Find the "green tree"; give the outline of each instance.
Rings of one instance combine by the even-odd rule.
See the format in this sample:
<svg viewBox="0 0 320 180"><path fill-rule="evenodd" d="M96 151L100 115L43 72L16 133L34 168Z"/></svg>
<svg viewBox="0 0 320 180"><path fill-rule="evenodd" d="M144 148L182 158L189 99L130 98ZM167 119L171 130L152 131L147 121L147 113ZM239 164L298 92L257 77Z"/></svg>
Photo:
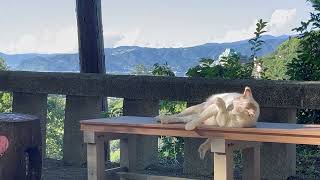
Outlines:
<svg viewBox="0 0 320 180"><path fill-rule="evenodd" d="M135 66L134 69L133 69L131 74L136 75L151 75L151 73L149 69L143 65L141 64L139 64Z"/></svg>
<svg viewBox="0 0 320 180"><path fill-rule="evenodd" d="M12 97L11 93L0 92L0 112L11 112L12 110ZM6 71L7 69L7 67L4 59L0 57L0 71Z"/></svg>
<svg viewBox="0 0 320 180"><path fill-rule="evenodd" d="M242 79L251 78L252 68L252 63L248 63L242 64L240 62L240 55L238 54L229 54L229 55L222 57L221 58L219 63L218 63L212 59L208 58L203 58L199 61L199 65L196 66L189 69L186 74L189 77L196 77L213 78L234 79Z"/></svg>
<svg viewBox="0 0 320 180"><path fill-rule="evenodd" d="M108 111L103 113L103 116L106 117L117 117L122 115L123 113L123 99L121 98L108 98Z"/></svg>
<svg viewBox="0 0 320 180"><path fill-rule="evenodd" d="M279 46L275 52L267 56L261 58L262 66L264 70L262 77L265 79L276 80L287 80L291 78L289 77L288 72L287 65L293 61L293 59L296 59L298 55L297 51L300 44L300 39L296 38L288 38L290 39L286 41Z"/></svg>
<svg viewBox="0 0 320 180"><path fill-rule="evenodd" d="M160 159L164 161L165 164L170 164L179 165L182 163L183 155L183 150L184 142L183 138L175 137L173 137L161 136L159 142L159 155ZM161 100L159 106L160 104L160 114L175 114L180 112L184 109L186 108L186 103L182 102L163 100ZM156 76L171 76L171 77L175 76L175 75L168 63L162 64L155 63L153 67L152 74Z"/></svg>
<svg viewBox="0 0 320 180"><path fill-rule="evenodd" d="M194 66L196 67L189 68L186 74L189 77L200 77L209 78L220 77L224 77L224 70L223 66L219 64L215 64L215 62L213 59L207 58L201 58L199 61L199 65Z"/></svg>
<svg viewBox="0 0 320 180"><path fill-rule="evenodd" d="M297 53L298 53L297 57L292 60L287 66L288 69L287 74L291 80L316 81L320 81L320 51L319 47L320 43L320 33L319 29L320 25L320 0L309 0L312 4L314 10L310 14L310 19L306 22L301 22L301 26L293 30L301 33L299 37L300 38L300 42ZM297 168L298 173L302 175L308 175L309 177L305 179L318 179L315 177L319 177L320 173L319 171L316 171L317 163L320 157L319 150L319 146L315 146L297 145L297 164L299 165ZM320 111L311 109L303 109L298 112L298 123L316 123L316 124L320 123L319 119L320 115Z"/></svg>
<svg viewBox="0 0 320 180"><path fill-rule="evenodd" d="M7 67L4 59L0 57L0 70L3 70L1 71L6 70L7 70Z"/></svg>
<svg viewBox="0 0 320 180"><path fill-rule="evenodd" d="M263 68L262 70L262 65L261 61L257 59L257 52L261 50L262 49L262 45L265 43L262 39L262 33L263 35L266 31L264 30L267 25L267 22L264 22L261 18L256 24L256 30L254 33L255 35L256 36L249 40L249 42L251 45L251 57L250 55L251 60L248 64L248 66L247 67L251 69L252 67L252 76L257 79L260 79L262 76Z"/></svg>
<svg viewBox="0 0 320 180"><path fill-rule="evenodd" d="M158 64L159 63L154 64L152 72L153 75L158 76L175 76L174 72L171 69L167 62L166 63L162 65Z"/></svg>
<svg viewBox="0 0 320 180"><path fill-rule="evenodd" d="M264 42L261 38L266 31L264 30L267 25L268 24L261 19L256 23L256 31L254 32L255 36L248 41L251 46L251 54L249 62L245 63L240 63L240 54L236 53L232 53L232 51L227 55L223 56L219 59L219 63L211 58L201 58L198 65L189 69L186 74L187 76L192 77L216 78L231 79L244 79L251 78L253 73L255 60L256 60L257 52L261 50ZM259 64L259 62L256 63Z"/></svg>
<svg viewBox="0 0 320 180"><path fill-rule="evenodd" d="M261 39L262 35L267 31L264 30L267 25L267 22L265 22L261 19L260 18L256 24L256 31L254 32L255 36L256 37L254 37L248 41L251 45L251 52L252 52L251 56L250 56L253 61L257 56L257 52L261 50L262 48L262 46L265 42Z"/></svg>
<svg viewBox="0 0 320 180"><path fill-rule="evenodd" d="M63 153L62 154L63 142L64 129L65 109L65 96L57 95L50 95L49 97L48 95L47 112L47 131L46 142L47 146L46 149L47 157L49 158L58 159L62 159Z"/></svg>
<svg viewBox="0 0 320 180"><path fill-rule="evenodd" d="M287 73L290 77L290 79L295 80L312 81L316 81L320 80L320 48L319 50L320 44L320 31L316 30L313 31L304 33L300 40L300 44L297 51L298 55L294 60L289 63L288 64L288 71Z"/></svg>

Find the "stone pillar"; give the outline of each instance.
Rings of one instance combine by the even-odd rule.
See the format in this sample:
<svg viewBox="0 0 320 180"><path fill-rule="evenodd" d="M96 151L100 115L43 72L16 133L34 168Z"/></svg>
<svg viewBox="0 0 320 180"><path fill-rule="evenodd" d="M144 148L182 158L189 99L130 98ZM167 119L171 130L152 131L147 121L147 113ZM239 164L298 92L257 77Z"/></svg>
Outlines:
<svg viewBox="0 0 320 180"><path fill-rule="evenodd" d="M184 156L183 173L186 174L198 176L210 176L214 173L212 172L213 168L213 158L212 153L208 152L207 153L205 159L203 160L200 159L198 151L199 146L206 140L204 139L188 138L184 138ZM190 106L198 104L199 103L188 103L187 106L190 107Z"/></svg>
<svg viewBox="0 0 320 180"><path fill-rule="evenodd" d="M65 117L64 126L64 136L63 159L64 163L76 166L83 166L86 162L86 147L83 141L83 134L80 130L80 125L79 121L88 119L101 118L101 97L94 97L72 96L67 96L66 99Z"/></svg>
<svg viewBox="0 0 320 180"><path fill-rule="evenodd" d="M41 139L42 153L42 157L44 158L46 154L46 133L47 113L47 94L40 94L20 93L13 93L13 101L12 106L13 112L20 113L28 114L37 116L40 120L41 134L42 138Z"/></svg>
<svg viewBox="0 0 320 180"><path fill-rule="evenodd" d="M158 137L154 136L130 135L128 139L124 139L120 140L121 164L122 167L128 167L129 172L130 171L143 170L150 165L156 163L158 158L157 156L158 148ZM124 99L123 114L127 116L154 116L158 115L159 111L159 100L138 100Z"/></svg>
<svg viewBox="0 0 320 180"><path fill-rule="evenodd" d="M213 173L213 159L212 152L208 151L204 160L201 160L199 156L198 149L201 144L205 141L205 139L185 138L184 139L184 154L183 173L185 174L197 176L211 176Z"/></svg>
<svg viewBox="0 0 320 180"><path fill-rule="evenodd" d="M261 150L261 172L262 178L266 179L279 180L286 179L290 176L295 175L296 171L296 146L291 144L267 143L263 143ZM296 123L296 109L292 108L261 108L261 112L260 116L259 121L265 122L282 123Z"/></svg>

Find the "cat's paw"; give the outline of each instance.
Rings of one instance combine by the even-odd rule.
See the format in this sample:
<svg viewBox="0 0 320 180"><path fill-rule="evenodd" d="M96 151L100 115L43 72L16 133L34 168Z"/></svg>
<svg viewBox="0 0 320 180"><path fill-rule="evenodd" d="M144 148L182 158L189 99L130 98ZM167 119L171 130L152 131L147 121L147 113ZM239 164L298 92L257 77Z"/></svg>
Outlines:
<svg viewBox="0 0 320 180"><path fill-rule="evenodd" d="M214 103L219 107L225 107L225 103L223 99L218 97L217 96L214 100Z"/></svg>
<svg viewBox="0 0 320 180"><path fill-rule="evenodd" d="M251 112L249 112L249 116L252 117L256 116L255 115L255 113Z"/></svg>
<svg viewBox="0 0 320 180"><path fill-rule="evenodd" d="M255 111L253 110L248 110L248 114L250 117L254 117L255 115Z"/></svg>
<svg viewBox="0 0 320 180"><path fill-rule="evenodd" d="M201 160L202 158L202 161L205 157L207 150L208 149L203 146L200 146L198 149L199 155Z"/></svg>
<svg viewBox="0 0 320 180"><path fill-rule="evenodd" d="M185 125L185 130L190 131L195 129L196 127L194 123L190 122Z"/></svg>

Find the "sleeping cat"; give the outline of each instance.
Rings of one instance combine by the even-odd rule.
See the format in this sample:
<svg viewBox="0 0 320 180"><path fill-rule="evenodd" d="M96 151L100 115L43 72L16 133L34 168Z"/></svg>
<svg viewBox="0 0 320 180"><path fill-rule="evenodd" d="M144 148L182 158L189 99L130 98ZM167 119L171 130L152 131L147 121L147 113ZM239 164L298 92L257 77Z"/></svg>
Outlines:
<svg viewBox="0 0 320 180"><path fill-rule="evenodd" d="M216 94L209 97L206 101L202 103L188 108L184 110L179 114L164 116L158 116L155 118L163 124L174 123L186 123L185 128L187 130L193 130L198 126L202 124L223 127L250 127L255 126L258 119L260 113L260 109L258 104L253 98L251 89L249 87L245 87L243 94L239 93L230 93ZM199 147L200 158L203 159L206 153L210 148L211 140L209 139Z"/></svg>

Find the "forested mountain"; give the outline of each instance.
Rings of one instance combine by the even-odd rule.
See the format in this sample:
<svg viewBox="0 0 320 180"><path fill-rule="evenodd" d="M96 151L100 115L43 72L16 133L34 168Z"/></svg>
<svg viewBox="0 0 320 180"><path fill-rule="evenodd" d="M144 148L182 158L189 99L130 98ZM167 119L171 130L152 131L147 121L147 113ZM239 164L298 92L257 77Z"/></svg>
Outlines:
<svg viewBox="0 0 320 180"><path fill-rule="evenodd" d="M177 48L152 48L133 46L125 46L114 48L109 48L105 49L107 73L112 73L127 74L131 72L136 65L142 64L148 68L149 67L156 63L163 63L167 62L171 66L178 76L183 76L189 68L196 65L199 59L204 57L216 59L225 49L230 48L240 53L244 56L250 56L250 46L247 40L240 41L229 43L210 43L193 47ZM0 57L3 57L11 70L40 71L48 71L71 72L78 71L79 67L78 54L13 54L11 55L0 53ZM266 43L258 55L260 56L270 54L283 42L288 39L288 36L283 36L275 37L267 35L262 37Z"/></svg>

